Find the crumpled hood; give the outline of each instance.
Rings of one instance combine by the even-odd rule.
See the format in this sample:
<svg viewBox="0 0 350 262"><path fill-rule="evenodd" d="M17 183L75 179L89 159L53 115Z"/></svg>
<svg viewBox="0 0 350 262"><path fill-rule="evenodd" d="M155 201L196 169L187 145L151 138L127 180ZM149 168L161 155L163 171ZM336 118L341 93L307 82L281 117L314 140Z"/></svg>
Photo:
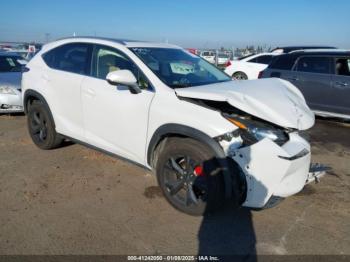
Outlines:
<svg viewBox="0 0 350 262"><path fill-rule="evenodd" d="M304 97L298 89L289 82L281 79L273 78L239 81L232 81L202 86L175 89L176 94L180 97L192 98L216 101L226 101L234 107L254 116L285 128L293 128L301 130L307 129L313 126L315 121L315 117L313 113L306 104Z"/></svg>
<svg viewBox="0 0 350 262"><path fill-rule="evenodd" d="M20 72L7 72L3 73L0 73L0 85L3 85L11 87L17 89L21 89L21 85L22 73Z"/></svg>

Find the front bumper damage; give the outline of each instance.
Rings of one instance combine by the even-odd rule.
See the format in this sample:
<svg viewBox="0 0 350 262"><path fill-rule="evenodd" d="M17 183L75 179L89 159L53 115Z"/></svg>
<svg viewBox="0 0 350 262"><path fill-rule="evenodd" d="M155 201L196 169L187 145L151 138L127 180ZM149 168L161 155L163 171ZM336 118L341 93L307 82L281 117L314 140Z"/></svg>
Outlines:
<svg viewBox="0 0 350 262"><path fill-rule="evenodd" d="M309 184L313 182L317 183L321 180L319 179L326 174L326 172L330 170L330 167L317 163L311 163L310 166L309 172L307 178L306 182L305 180L305 185ZM265 205L265 206L260 209L263 209L271 208L279 204L285 198L272 195Z"/></svg>
<svg viewBox="0 0 350 262"><path fill-rule="evenodd" d="M282 199L300 192L306 184L319 179L325 173L326 169L321 165L310 165L311 160L310 147L309 143L296 133L290 133L288 142L281 146L266 138L250 146L239 148L234 148L236 144L232 143L233 148L226 147L226 151L228 156L235 160L241 168L245 176L246 182L246 198L241 205L258 209L275 206Z"/></svg>

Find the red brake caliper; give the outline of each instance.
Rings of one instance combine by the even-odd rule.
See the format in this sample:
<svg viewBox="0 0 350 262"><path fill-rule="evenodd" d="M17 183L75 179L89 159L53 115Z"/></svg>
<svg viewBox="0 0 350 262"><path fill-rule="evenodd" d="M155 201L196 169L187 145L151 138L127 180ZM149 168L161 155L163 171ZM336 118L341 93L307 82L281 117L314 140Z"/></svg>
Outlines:
<svg viewBox="0 0 350 262"><path fill-rule="evenodd" d="M194 169L194 174L197 176L203 176L204 174L204 172L202 166L196 166Z"/></svg>

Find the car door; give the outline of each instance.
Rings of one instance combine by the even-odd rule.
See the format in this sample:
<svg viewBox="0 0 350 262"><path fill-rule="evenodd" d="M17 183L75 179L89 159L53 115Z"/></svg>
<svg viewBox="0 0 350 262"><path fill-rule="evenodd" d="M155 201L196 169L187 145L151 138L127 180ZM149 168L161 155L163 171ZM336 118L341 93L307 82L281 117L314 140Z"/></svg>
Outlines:
<svg viewBox="0 0 350 262"><path fill-rule="evenodd" d="M41 75L41 79L47 93L47 98L50 98L49 104L54 115L56 128L57 132L79 140L84 141L84 131L82 110L81 101L81 84L89 69L92 45L84 43L69 43L53 49L44 54L43 58L45 62L50 68L42 70Z"/></svg>
<svg viewBox="0 0 350 262"><path fill-rule="evenodd" d="M82 86L82 99L86 140L90 144L133 161L144 164L148 118L149 111L154 92L149 81L132 61L121 51L107 46L95 45L92 60L92 69L91 76L84 79ZM132 71L137 79L142 92L137 94L132 94L126 86L119 85L117 86L109 84L106 80L106 77L109 72L125 69Z"/></svg>
<svg viewBox="0 0 350 262"><path fill-rule="evenodd" d="M334 62L333 64L335 73L332 77L332 87L331 94L329 98L334 113L350 115L350 61L350 57L338 57L333 60Z"/></svg>
<svg viewBox="0 0 350 262"><path fill-rule="evenodd" d="M301 56L297 61L292 71L291 70L287 76L285 73L284 78L288 80L301 90L304 96L308 105L309 105L312 110L329 111L331 107L329 100L329 96L331 93L332 80L331 73L331 61L330 57L314 56Z"/></svg>

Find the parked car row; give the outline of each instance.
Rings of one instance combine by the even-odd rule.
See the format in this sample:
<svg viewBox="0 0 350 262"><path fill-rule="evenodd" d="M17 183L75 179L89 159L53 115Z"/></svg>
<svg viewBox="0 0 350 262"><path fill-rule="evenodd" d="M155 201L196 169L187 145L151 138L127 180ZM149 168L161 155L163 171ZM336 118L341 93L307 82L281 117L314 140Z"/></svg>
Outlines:
<svg viewBox="0 0 350 262"><path fill-rule="evenodd" d="M6 52L0 52L0 113L8 113L23 112L23 108L21 88L21 81L23 68L26 62L21 56L16 53Z"/></svg>
<svg viewBox="0 0 350 262"><path fill-rule="evenodd" d="M232 78L236 80L240 80L257 79L260 72L265 69L272 60L272 58L279 54L273 53L259 53L261 54L250 55L237 60L228 61L226 64L225 73L232 77Z"/></svg>
<svg viewBox="0 0 350 262"><path fill-rule="evenodd" d="M297 87L302 93L311 109L318 115L328 117L335 117L343 119L350 119L350 51L337 49L335 47L319 46L306 47L298 46L296 47L283 47L275 49L270 53L265 53L244 57L237 61L230 61L227 66L224 72L236 80L250 80L260 78L268 78L275 77L287 80Z"/></svg>
<svg viewBox="0 0 350 262"><path fill-rule="evenodd" d="M225 65L229 60L230 59L228 54L222 53L220 53L216 54L216 52L210 51L203 51L198 54L204 59L210 63L220 65Z"/></svg>
<svg viewBox="0 0 350 262"><path fill-rule="evenodd" d="M182 212L193 215L200 215L216 209L229 200L235 205L256 208L272 207L283 199L300 191L305 184L324 174L324 168L310 164L311 158L310 144L302 135L303 131L313 127L315 119L300 91L288 81L273 78L250 81L236 81L216 67L197 56L176 46L162 43L138 42L113 39L76 37L56 41L45 46L27 65L22 81L24 110L27 115L29 133L34 143L41 149L57 148L65 138L123 158L154 171L163 194L170 204Z"/></svg>
<svg viewBox="0 0 350 262"><path fill-rule="evenodd" d="M325 49L330 50L335 49L335 47L323 46L288 46L286 47L278 47L274 49L269 53L265 53L253 54L243 57L242 57L237 60L231 60L226 63L225 73L226 73L236 80L248 80L257 79L260 72L264 70L271 62L274 57L281 54L285 54L301 50L320 49Z"/></svg>

